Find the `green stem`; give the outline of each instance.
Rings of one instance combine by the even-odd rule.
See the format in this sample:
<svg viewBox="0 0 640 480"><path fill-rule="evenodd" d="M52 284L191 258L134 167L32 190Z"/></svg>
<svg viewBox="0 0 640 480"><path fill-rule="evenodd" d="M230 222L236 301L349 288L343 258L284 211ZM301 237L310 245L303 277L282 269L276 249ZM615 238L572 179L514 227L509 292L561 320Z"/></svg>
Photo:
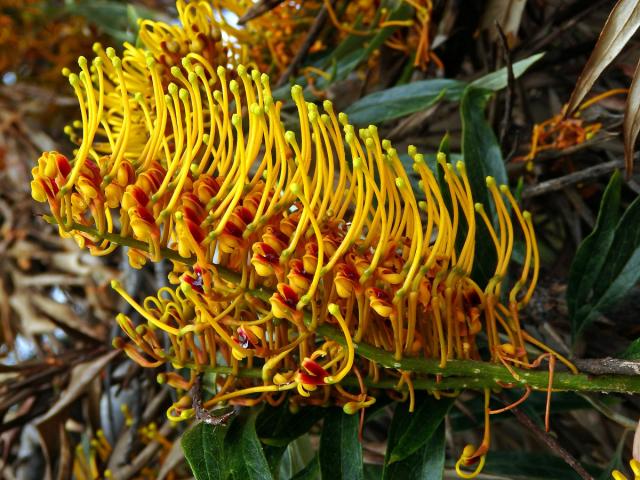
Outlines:
<svg viewBox="0 0 640 480"><path fill-rule="evenodd" d="M507 369L499 364L470 360L448 360L443 368L437 359L421 358L410 358L395 359L393 354L365 343L353 343L358 356L374 361L386 368L410 372L420 375L440 376L440 379L419 377L412 379L414 388L423 390L470 389L491 388L506 384L526 386L536 390L547 390L549 382L549 372L542 370L512 369L516 377ZM640 393L640 376L618 375L601 375L573 374L566 372L554 372L552 390L592 392ZM112 233L101 233L93 228L73 223L71 228L88 234L99 240L107 240L117 244L145 251L149 251L149 246L144 242ZM347 344L341 331L325 323L316 327L315 332L319 335L343 345ZM161 251L163 257L193 265L195 258L184 258L176 251L164 247ZM227 281L238 283L240 279L239 275L220 266L216 266L219 274ZM246 292L253 296L268 302L273 292L262 287ZM384 379L374 385L369 379L367 385L383 388L395 388L397 379ZM244 369L238 376L261 377L261 371L257 369ZM218 373L231 374L230 367L215 367L207 370ZM356 386L355 378L346 378L343 384ZM305 311L305 324L311 325L311 316ZM56 224L54 217L44 216L45 221Z"/></svg>
<svg viewBox="0 0 640 480"><path fill-rule="evenodd" d="M537 371L519 370L523 381L515 382L513 376L502 366L483 362L454 360L447 363L447 367L439 371L446 375L442 379L418 377L412 379L413 387L417 390L455 390L462 389L481 390L487 388L503 387L507 382L523 388L527 386L535 390L546 390L548 385L548 371ZM553 391L560 391L603 392L614 393L640 393L640 377L621 375L592 376L584 374L573 374L565 372L559 372L554 374ZM399 379L389 378L384 378L375 383L369 378L365 378L364 383L367 387L386 389L396 389ZM238 378L262 378L262 370L258 368L240 368L236 374ZM207 372L229 375L233 373L231 366L206 367ZM357 387L359 382L355 376L344 377L340 383L344 386ZM421 364L428 365L432 362L428 359L415 359ZM459 374L452 373L450 369L451 364L455 364L453 369L464 373ZM482 375L475 374L478 370L482 370ZM485 375L491 371L496 375Z"/></svg>

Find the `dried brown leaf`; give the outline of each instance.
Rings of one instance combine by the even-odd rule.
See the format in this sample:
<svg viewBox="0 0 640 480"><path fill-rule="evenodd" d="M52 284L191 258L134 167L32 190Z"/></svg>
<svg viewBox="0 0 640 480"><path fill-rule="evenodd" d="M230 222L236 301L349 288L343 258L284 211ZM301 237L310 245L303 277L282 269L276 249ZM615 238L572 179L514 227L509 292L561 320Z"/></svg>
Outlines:
<svg viewBox="0 0 640 480"><path fill-rule="evenodd" d="M625 109L623 128L624 144L625 169L628 177L632 174L633 169L634 149L638 135L640 132L640 60L636 67L632 80L628 94Z"/></svg>
<svg viewBox="0 0 640 480"><path fill-rule="evenodd" d="M49 459L58 458L60 446L57 437L57 426L63 422L63 417L65 410L83 394L93 380L116 356L120 354L120 350L113 350L98 357L92 359L86 362L79 363L72 368L69 382L67 387L52 407L42 416L37 419L35 424L40 434L43 451L45 458ZM52 478L50 468L48 468L47 475L48 479Z"/></svg>
<svg viewBox="0 0 640 480"><path fill-rule="evenodd" d="M615 58L640 26L640 3L636 0L619 0L609 15L594 49L578 80L569 102L566 114L570 115L574 113L601 73Z"/></svg>
<svg viewBox="0 0 640 480"><path fill-rule="evenodd" d="M109 362L113 360L121 352L118 350L113 350L104 354L89 361L77 364L73 367L68 385L60 397L47 413L47 414L39 418L37 423L41 424L54 417L60 413L81 395L82 395L89 384Z"/></svg>
<svg viewBox="0 0 640 480"><path fill-rule="evenodd" d="M479 28L489 30L491 40L494 41L498 39L498 32L496 27L496 23L499 25L507 36L510 46L513 46L518 32L526 4L526 0L489 0L484 10L483 16Z"/></svg>
<svg viewBox="0 0 640 480"><path fill-rule="evenodd" d="M62 304L42 295L34 295L32 298L34 305L68 333L73 334L79 334L87 338L103 342L107 333L102 325L91 326L83 319L77 315L69 305Z"/></svg>

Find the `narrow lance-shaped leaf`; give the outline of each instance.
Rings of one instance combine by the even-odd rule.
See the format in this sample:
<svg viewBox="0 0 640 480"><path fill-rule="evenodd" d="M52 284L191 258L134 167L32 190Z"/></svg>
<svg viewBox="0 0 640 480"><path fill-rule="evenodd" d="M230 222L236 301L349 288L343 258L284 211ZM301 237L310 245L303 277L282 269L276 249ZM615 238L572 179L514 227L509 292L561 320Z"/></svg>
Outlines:
<svg viewBox="0 0 640 480"><path fill-rule="evenodd" d="M484 89L493 91L497 91L507 87L508 83L508 73L506 67L502 67L496 71L488 74L470 83L470 86L479 89ZM536 54L514 63L512 67L514 77L518 78L528 70L529 68L543 57L545 52Z"/></svg>
<svg viewBox="0 0 640 480"><path fill-rule="evenodd" d="M388 465L403 460L421 448L431 437L445 417L453 403L451 399L437 399L431 396L426 396L417 402L414 413L409 413L406 406L397 406L393 420L397 424L393 442L389 441L387 460Z"/></svg>
<svg viewBox="0 0 640 480"><path fill-rule="evenodd" d="M456 101L460 99L466 84L458 80L446 79L428 79L394 87L367 95L351 105L345 112L349 115L349 119L353 124L362 126L402 117L428 108L441 100ZM506 87L507 83L507 72L505 67L476 80L470 84L475 88L496 91ZM545 54L540 53L532 56L515 63L513 69L516 79Z"/></svg>
<svg viewBox="0 0 640 480"><path fill-rule="evenodd" d="M567 109L567 116L576 111L581 102L605 68L610 64L628 42L640 25L640 3L636 0L619 0L611 12L605 24L591 55L580 76L570 99Z"/></svg>
<svg viewBox="0 0 640 480"><path fill-rule="evenodd" d="M185 457L190 468L196 480L221 480L226 478L225 469L225 458L223 450L223 443L227 428L222 426L213 426L202 422L197 424L185 433L182 438L181 442Z"/></svg>
<svg viewBox="0 0 640 480"><path fill-rule="evenodd" d="M627 209L615 228L615 233L602 267L595 281L593 289L593 295L589 302L581 307L576 314L581 330L600 314L606 312L615 306L624 298L640 279L640 197L638 197Z"/></svg>
<svg viewBox="0 0 640 480"><path fill-rule="evenodd" d="M445 457L445 427L443 421L439 425L427 441L419 448L415 452L404 459L384 466L382 480L390 480L401 478L404 480L442 480L444 471Z"/></svg>
<svg viewBox="0 0 640 480"><path fill-rule="evenodd" d="M245 417L241 416L237 417L231 425L227 434L224 440L224 448L226 465L231 479L244 480L270 480L273 478L255 429L256 413Z"/></svg>
<svg viewBox="0 0 640 480"><path fill-rule="evenodd" d="M341 409L333 408L327 414L324 421L319 453L320 467L323 479L332 480L360 480L364 479L362 452L362 446L358 438L359 415L346 415Z"/></svg>
<svg viewBox="0 0 640 480"><path fill-rule="evenodd" d="M616 171L612 176L602 198L596 224L593 231L585 238L578 248L570 269L566 296L574 334L581 329L580 319L575 315L580 306L586 304L594 284L602 268L614 236L614 230L619 218L621 183L621 175Z"/></svg>
<svg viewBox="0 0 640 480"><path fill-rule="evenodd" d="M640 254L640 196L625 211L616 228L615 236L601 272L594 286L594 296L600 299L597 304L602 307L608 306L614 302L614 298L619 299L634 286L640 274L640 268L635 269L634 265ZM620 283L621 289L615 292L611 289ZM628 275L625 280L621 277ZM629 283L623 283L627 279ZM608 294L612 294L609 299Z"/></svg>

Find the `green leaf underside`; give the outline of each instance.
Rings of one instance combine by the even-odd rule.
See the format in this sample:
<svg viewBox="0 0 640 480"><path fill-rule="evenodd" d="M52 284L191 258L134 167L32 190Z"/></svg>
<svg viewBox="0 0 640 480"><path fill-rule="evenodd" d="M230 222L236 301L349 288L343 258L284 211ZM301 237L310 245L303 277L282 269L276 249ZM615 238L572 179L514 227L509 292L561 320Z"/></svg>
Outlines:
<svg viewBox="0 0 640 480"><path fill-rule="evenodd" d="M364 476L363 467L362 446L358 438L359 420L359 415L347 415L339 408L330 408L327 413L324 422L320 444L319 456L322 478L328 480L363 480Z"/></svg>
<svg viewBox="0 0 640 480"><path fill-rule="evenodd" d="M350 123L359 126L364 126L374 123L378 123L412 114L430 107L442 99L452 101L458 100L465 86L462 81L447 79L429 79L398 86L370 94L357 101L346 110Z"/></svg>
<svg viewBox="0 0 640 480"><path fill-rule="evenodd" d="M432 106L440 100L459 101L467 84L462 81L451 79L427 79L396 86L388 89L370 94L353 103L345 112L349 117L349 121L357 126L366 126L373 123L378 124L382 122L406 116L426 109ZM479 89L495 92L507 86L507 72L505 67L471 82L468 86ZM540 53L517 62L513 66L514 77L518 78L532 65L545 55Z"/></svg>
<svg viewBox="0 0 640 480"><path fill-rule="evenodd" d="M570 270L566 297L573 328L574 336L582 329L583 319L578 318L576 314L580 307L587 303L591 291L604 263L614 237L615 227L619 218L621 186L621 176L619 172L614 172L604 192L594 230L585 238L576 251Z"/></svg>

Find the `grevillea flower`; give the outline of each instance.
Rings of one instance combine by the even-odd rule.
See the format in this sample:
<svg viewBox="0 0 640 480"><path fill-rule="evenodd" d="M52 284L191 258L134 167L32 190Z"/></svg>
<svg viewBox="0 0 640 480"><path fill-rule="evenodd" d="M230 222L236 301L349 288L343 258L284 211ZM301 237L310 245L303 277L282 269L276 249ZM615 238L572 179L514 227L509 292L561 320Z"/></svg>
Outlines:
<svg viewBox="0 0 640 480"><path fill-rule="evenodd" d="M301 86L292 87L291 96L298 113L299 134L285 130L267 75L241 66L232 72L191 51L180 61L181 69L171 69L171 83L160 80L160 63L149 54L145 63L135 63L138 81L125 76L125 62L112 51L99 50L91 72L85 59L80 60L81 73L68 75L82 107L83 128L76 157L70 160L55 152L44 153L33 171L33 197L48 204L62 235L73 235L97 254L108 253L120 243L129 244L131 265L138 268L148 259L171 258L175 264L170 278L176 285L138 303L116 282L112 285L144 319L139 326L122 314L116 318L126 336L113 342L141 366L152 368L166 363L190 373L165 372L157 379L174 387L182 395L167 413L172 420L186 419L194 415L188 392L199 373L211 368L228 369L216 377L215 394L203 403L206 408L228 401L245 405L282 402L288 390L292 403L338 404L351 414L373 403L362 382L357 395L340 385L347 376L378 378L383 374L412 389L411 374L355 357L357 342L386 351L398 362L406 357L436 359L442 368L452 359L483 359L476 340L480 332L486 336L489 361L531 367L525 343L549 350L522 330L518 313L532 297L540 264L531 215L522 211L508 188L489 177L486 182L492 205L475 203L464 163L450 164L443 153L436 158L443 175L441 182L413 146L408 152L420 181L415 191L396 150L373 126L357 131L327 100L320 106L305 101ZM470 278L476 256L476 233L481 223L488 230L497 259L494 274L485 286ZM517 230L524 243L524 262L510 291L503 291ZM465 448L459 467L483 459L489 445L488 425L480 448ZM339 342L322 333L337 332Z"/></svg>
<svg viewBox="0 0 640 480"><path fill-rule="evenodd" d="M631 469L633 473L633 479L636 480L640 479L640 462L635 459L631 459L629 463ZM618 470L615 470L611 473L613 480L628 480L627 476Z"/></svg>

